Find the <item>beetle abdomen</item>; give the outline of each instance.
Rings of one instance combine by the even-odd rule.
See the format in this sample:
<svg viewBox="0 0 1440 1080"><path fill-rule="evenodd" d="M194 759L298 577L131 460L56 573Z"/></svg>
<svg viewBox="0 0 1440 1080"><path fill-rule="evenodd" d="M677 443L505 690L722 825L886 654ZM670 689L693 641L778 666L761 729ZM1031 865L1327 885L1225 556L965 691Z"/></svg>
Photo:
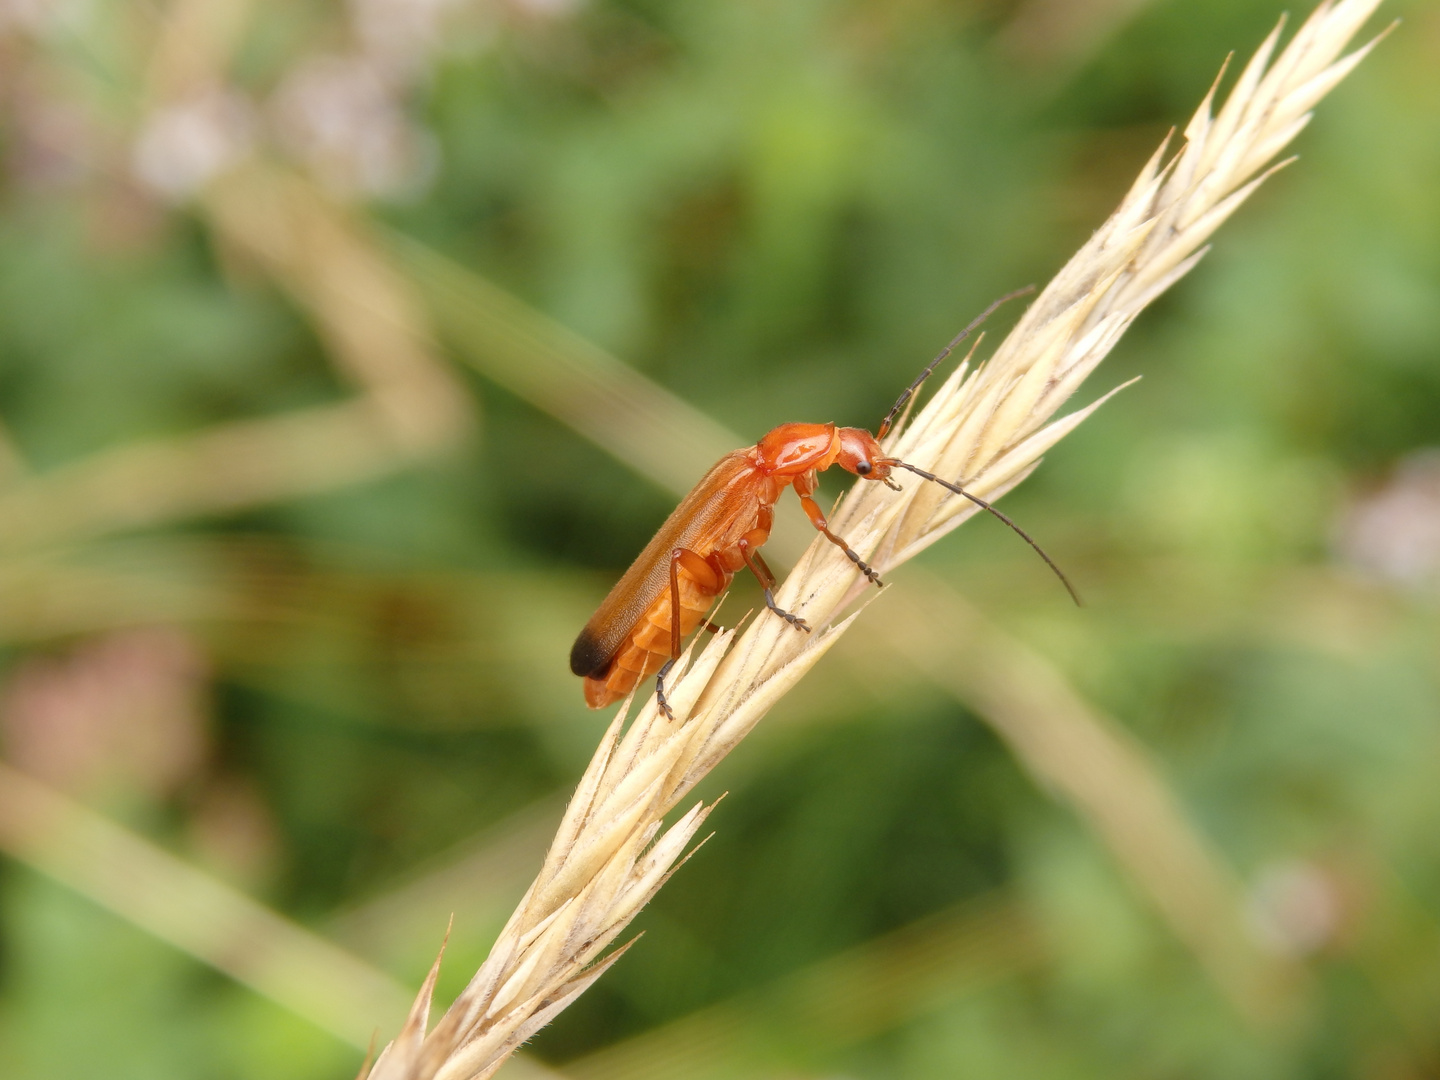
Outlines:
<svg viewBox="0 0 1440 1080"><path fill-rule="evenodd" d="M668 590L650 605L614 658L605 667L588 673L584 683L585 700L589 707L598 709L623 698L645 677L659 670L670 656L671 634L671 600ZM718 589L712 593L704 590L681 569L678 578L680 601L680 629L682 638L688 636L702 622L716 595L729 584L732 575L726 574ZM585 636L583 631L572 652L572 671Z"/></svg>

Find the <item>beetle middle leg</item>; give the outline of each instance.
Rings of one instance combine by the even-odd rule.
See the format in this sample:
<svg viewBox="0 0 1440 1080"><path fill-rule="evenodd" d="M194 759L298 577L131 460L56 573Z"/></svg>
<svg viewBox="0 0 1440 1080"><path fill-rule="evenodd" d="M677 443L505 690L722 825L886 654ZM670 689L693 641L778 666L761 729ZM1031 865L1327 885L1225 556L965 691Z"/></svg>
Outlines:
<svg viewBox="0 0 1440 1080"><path fill-rule="evenodd" d="M681 655L682 645L679 571L682 566L703 592L715 596L723 587L726 579L706 558L687 548L676 548L671 552L669 569L671 650L669 658L658 671L656 677L656 697L658 706L667 719L674 721L675 717L664 693L664 679Z"/></svg>
<svg viewBox="0 0 1440 1080"><path fill-rule="evenodd" d="M799 630L811 633L811 627L804 619L780 608L773 598L773 590L777 582L776 577L760 555L754 544L742 536L737 545L746 564L760 583L767 608Z"/></svg>

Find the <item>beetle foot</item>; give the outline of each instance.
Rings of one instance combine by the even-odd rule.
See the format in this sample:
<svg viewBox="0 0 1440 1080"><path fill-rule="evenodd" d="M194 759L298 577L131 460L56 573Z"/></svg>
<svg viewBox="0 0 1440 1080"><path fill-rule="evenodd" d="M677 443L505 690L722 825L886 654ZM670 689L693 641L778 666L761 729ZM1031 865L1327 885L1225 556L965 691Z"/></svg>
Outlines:
<svg viewBox="0 0 1440 1080"><path fill-rule="evenodd" d="M657 706L669 721L674 722L676 717L665 696L664 689L664 678L675 662L672 658L661 668L656 677L656 688L655 692Z"/></svg>
<svg viewBox="0 0 1440 1080"><path fill-rule="evenodd" d="M809 633L813 630L803 618L786 611L778 606L774 601L771 590L765 588L764 592L767 608L775 614L783 619L798 630Z"/></svg>

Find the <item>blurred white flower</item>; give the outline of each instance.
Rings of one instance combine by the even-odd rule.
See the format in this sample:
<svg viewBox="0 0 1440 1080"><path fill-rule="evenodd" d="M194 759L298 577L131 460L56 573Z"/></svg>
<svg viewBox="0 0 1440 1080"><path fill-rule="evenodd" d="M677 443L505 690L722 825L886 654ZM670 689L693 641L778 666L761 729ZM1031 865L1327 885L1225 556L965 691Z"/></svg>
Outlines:
<svg viewBox="0 0 1440 1080"><path fill-rule="evenodd" d="M1440 580L1440 450L1428 449L1403 458L1384 487L1356 498L1343 515L1336 530L1335 547L1340 559L1381 579L1407 587L1417 587Z"/></svg>
<svg viewBox="0 0 1440 1080"><path fill-rule="evenodd" d="M398 99L399 88L372 61L359 56L312 56L293 69L278 88L269 106L281 145L310 167L325 185L342 195L403 196L418 193L433 175L437 151L432 138L408 119Z"/></svg>
<svg viewBox="0 0 1440 1080"><path fill-rule="evenodd" d="M45 29L57 13L58 3L54 0L0 0L0 33L12 30L35 33Z"/></svg>
<svg viewBox="0 0 1440 1080"><path fill-rule="evenodd" d="M396 75L413 74L423 67L432 53L438 50L443 40L445 20L469 0L350 0L351 21L360 44L367 57Z"/></svg>
<svg viewBox="0 0 1440 1080"><path fill-rule="evenodd" d="M436 54L459 39L473 44L476 25L484 28L500 7L533 17L551 18L566 15L580 6L577 0L381 0L347 0L356 49L352 55L313 55L298 62L280 83L269 104L274 130L280 145L335 193L350 197L404 198L421 194L438 168L439 148L433 136L406 114L405 98L424 77ZM458 24L468 15L471 35L457 34Z"/></svg>
<svg viewBox="0 0 1440 1080"><path fill-rule="evenodd" d="M1250 893L1247 912L1249 926L1257 942L1274 953L1295 957L1311 954L1331 943L1340 931L1345 914L1341 890L1331 874L1315 863L1296 860L1272 864L1261 871Z"/></svg>
<svg viewBox="0 0 1440 1080"><path fill-rule="evenodd" d="M194 97L159 108L144 124L133 148L132 161L133 174L146 186L169 199L185 199L246 155L250 150L254 135L253 111L247 99L232 90L210 89Z"/></svg>
<svg viewBox="0 0 1440 1080"><path fill-rule="evenodd" d="M581 0L508 0L509 5L523 13L535 16L546 17L559 17L570 14L581 6Z"/></svg>

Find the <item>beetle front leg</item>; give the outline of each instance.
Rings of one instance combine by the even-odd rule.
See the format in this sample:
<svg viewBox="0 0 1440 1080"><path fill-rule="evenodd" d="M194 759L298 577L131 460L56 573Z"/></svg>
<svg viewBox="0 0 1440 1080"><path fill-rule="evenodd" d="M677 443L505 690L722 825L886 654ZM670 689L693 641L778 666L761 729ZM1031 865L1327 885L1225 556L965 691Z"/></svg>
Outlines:
<svg viewBox="0 0 1440 1080"><path fill-rule="evenodd" d="M871 567L853 550L849 547L845 540L830 530L827 521L818 505L809 494L800 493L797 486L797 491L802 507L816 529L834 544L842 549L846 555L867 578L871 582L878 586L884 586L879 574Z"/></svg>

